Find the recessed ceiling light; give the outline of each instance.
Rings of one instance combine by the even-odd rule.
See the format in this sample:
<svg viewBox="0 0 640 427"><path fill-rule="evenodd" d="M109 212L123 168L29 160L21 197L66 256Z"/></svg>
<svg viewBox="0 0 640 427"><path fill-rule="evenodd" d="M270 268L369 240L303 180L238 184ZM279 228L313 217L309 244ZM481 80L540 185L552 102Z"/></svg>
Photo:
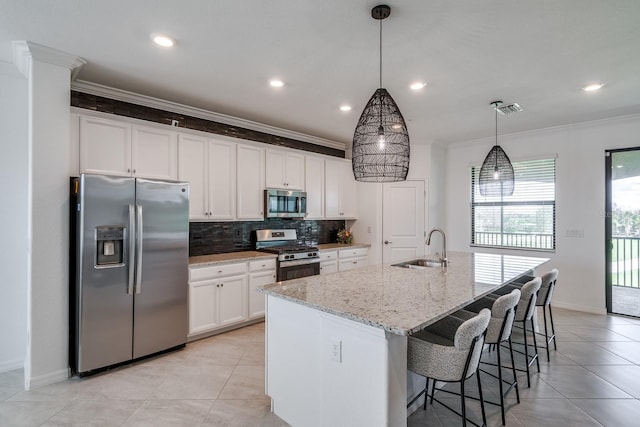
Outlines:
<svg viewBox="0 0 640 427"><path fill-rule="evenodd" d="M398 123L392 125L393 130L394 129L399 129L403 126L400 124L396 124Z"/></svg>
<svg viewBox="0 0 640 427"><path fill-rule="evenodd" d="M585 91L591 92L592 91L596 91L603 87L605 85L601 83L594 83L596 84L591 84L584 87L582 89Z"/></svg>
<svg viewBox="0 0 640 427"><path fill-rule="evenodd" d="M415 82L411 84L410 87L413 90L419 90L424 88L425 86L426 88L427 83L421 82Z"/></svg>
<svg viewBox="0 0 640 427"><path fill-rule="evenodd" d="M342 105L341 107L340 105L340 110L346 112L351 110L352 108L351 106L347 105Z"/></svg>
<svg viewBox="0 0 640 427"><path fill-rule="evenodd" d="M621 165L618 165L615 167L619 168L623 168L625 166Z"/></svg>
<svg viewBox="0 0 640 427"><path fill-rule="evenodd" d="M173 39L165 35L159 34L152 34L151 37L154 42L158 45L164 47L172 47L175 43Z"/></svg>
<svg viewBox="0 0 640 427"><path fill-rule="evenodd" d="M272 79L274 80L270 80L269 84L273 87L282 87L284 86L284 82L280 80L276 79Z"/></svg>

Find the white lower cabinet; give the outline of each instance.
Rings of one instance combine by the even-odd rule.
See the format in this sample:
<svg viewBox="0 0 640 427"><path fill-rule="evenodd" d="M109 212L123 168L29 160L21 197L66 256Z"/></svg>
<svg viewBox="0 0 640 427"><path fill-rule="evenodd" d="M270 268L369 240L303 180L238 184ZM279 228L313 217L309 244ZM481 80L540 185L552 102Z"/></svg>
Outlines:
<svg viewBox="0 0 640 427"><path fill-rule="evenodd" d="M265 315L265 295L256 291L257 287L275 283L276 281L276 263L275 258L271 260L259 261L253 261L249 263L249 293L248 297L249 313L249 319L259 318Z"/></svg>
<svg viewBox="0 0 640 427"><path fill-rule="evenodd" d="M339 265L338 264L339 271L345 271L369 265L369 259L368 255L369 249L365 247L366 248L357 248L341 249L338 251L338 255Z"/></svg>
<svg viewBox="0 0 640 427"><path fill-rule="evenodd" d="M263 317L265 313L265 295L256 291L257 287L276 282L276 258L268 258L256 260L203 266L190 266L189 271L189 325L188 336L191 337L235 325L243 326L245 322Z"/></svg>
<svg viewBox="0 0 640 427"><path fill-rule="evenodd" d="M190 267L189 274L189 336L196 335L247 320L247 277L246 272L247 266L246 262L218 266L198 267Z"/></svg>
<svg viewBox="0 0 640 427"><path fill-rule="evenodd" d="M321 251L319 255L320 257L320 274L326 274L336 272L338 271L338 251Z"/></svg>

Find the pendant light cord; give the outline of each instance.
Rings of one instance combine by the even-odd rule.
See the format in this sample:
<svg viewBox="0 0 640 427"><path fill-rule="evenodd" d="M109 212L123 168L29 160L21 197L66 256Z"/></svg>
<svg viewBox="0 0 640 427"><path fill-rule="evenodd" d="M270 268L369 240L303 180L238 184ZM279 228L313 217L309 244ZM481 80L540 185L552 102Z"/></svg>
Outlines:
<svg viewBox="0 0 640 427"><path fill-rule="evenodd" d="M382 88L382 20L379 20L380 24L379 35L379 87Z"/></svg>
<svg viewBox="0 0 640 427"><path fill-rule="evenodd" d="M379 30L379 88L382 88L382 19L379 20L380 25ZM380 98L379 121L379 128L383 128L382 124L383 120L382 121L383 100L382 93L380 93Z"/></svg>

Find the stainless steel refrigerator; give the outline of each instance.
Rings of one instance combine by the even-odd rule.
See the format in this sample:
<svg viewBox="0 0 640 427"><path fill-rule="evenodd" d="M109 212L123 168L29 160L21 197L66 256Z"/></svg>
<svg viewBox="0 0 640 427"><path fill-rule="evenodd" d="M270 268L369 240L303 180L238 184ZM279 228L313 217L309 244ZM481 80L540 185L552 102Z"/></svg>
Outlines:
<svg viewBox="0 0 640 427"><path fill-rule="evenodd" d="M133 178L84 174L71 180L71 226L72 232L70 249L71 271L70 302L70 366L74 372L83 375L95 370L129 361L185 344L188 324L188 267L189 183L161 181Z"/></svg>

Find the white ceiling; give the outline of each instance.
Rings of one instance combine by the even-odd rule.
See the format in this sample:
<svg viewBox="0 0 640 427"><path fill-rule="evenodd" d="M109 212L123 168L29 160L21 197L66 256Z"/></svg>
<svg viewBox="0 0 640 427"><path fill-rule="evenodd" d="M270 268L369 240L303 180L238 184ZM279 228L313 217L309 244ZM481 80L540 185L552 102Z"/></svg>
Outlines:
<svg viewBox="0 0 640 427"><path fill-rule="evenodd" d="M74 54L87 61L77 78L350 144L360 113L378 85L378 21L371 19L370 10L378 1L356 0L203 0L174 1L152 0L0 0L0 61L12 62L11 40L26 40ZM499 117L499 134L509 133L630 114L640 113L640 0L547 0L525 1L503 0L390 0L391 16L383 22L383 84L395 99L407 122L412 143L440 142L445 143L494 136L494 113L488 104L494 99L519 103L525 112ZM149 34L163 31L178 40L171 51L153 46ZM580 87L598 80L606 84L598 93L586 93ZM281 77L287 85L278 91L268 86L269 78ZM418 79L429 83L422 92L413 92L407 86ZM352 105L354 110L344 114L338 107L345 102Z"/></svg>

